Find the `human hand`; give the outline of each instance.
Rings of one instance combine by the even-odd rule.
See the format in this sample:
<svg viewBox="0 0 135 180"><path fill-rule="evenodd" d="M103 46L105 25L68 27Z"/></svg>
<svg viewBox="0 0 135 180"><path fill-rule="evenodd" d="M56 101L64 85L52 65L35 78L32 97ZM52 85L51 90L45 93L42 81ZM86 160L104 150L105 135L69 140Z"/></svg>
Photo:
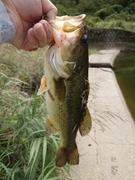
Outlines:
<svg viewBox="0 0 135 180"><path fill-rule="evenodd" d="M42 47L46 45L46 44L50 44L53 41L52 30L48 22L44 20L41 20L42 15L45 14L50 19L55 19L57 12L57 8L48 0L2 0L3 3L7 11L9 16L13 23L15 27L16 33L14 38L12 42L11 43L16 47L19 49L30 50L34 50L38 48L38 47Z"/></svg>

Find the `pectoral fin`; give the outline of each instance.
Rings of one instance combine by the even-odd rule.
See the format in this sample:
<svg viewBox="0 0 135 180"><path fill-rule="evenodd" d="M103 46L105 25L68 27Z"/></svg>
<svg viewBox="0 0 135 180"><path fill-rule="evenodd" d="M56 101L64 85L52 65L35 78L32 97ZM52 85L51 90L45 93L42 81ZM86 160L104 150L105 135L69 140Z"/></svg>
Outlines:
<svg viewBox="0 0 135 180"><path fill-rule="evenodd" d="M79 129L81 136L83 136L87 135L90 131L92 126L92 122L90 113L88 108L87 107L86 112L84 116L83 120L80 125Z"/></svg>
<svg viewBox="0 0 135 180"><path fill-rule="evenodd" d="M41 84L39 89L38 90L37 96L38 95L40 95L46 91L47 83L45 75L41 78Z"/></svg>
<svg viewBox="0 0 135 180"><path fill-rule="evenodd" d="M54 126L50 117L49 116L45 124L45 130L48 135L54 135L58 133L57 130Z"/></svg>

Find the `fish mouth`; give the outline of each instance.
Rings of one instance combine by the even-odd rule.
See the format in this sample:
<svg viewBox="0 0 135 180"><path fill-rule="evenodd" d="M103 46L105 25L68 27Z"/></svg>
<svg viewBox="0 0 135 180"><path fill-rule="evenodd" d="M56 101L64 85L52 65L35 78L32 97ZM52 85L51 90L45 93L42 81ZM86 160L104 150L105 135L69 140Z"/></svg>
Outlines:
<svg viewBox="0 0 135 180"><path fill-rule="evenodd" d="M71 44L75 44L81 37L83 33L83 30L85 26L86 15L84 14L80 14L82 15L74 16L62 16L60 17L58 16L57 15L55 20L50 20L49 22L52 28L54 40L58 47L62 47L64 42L64 41L68 41Z"/></svg>
<svg viewBox="0 0 135 180"><path fill-rule="evenodd" d="M84 44L83 42L88 38L85 38L86 34L86 27L85 25L86 15L84 14L76 16L63 16L59 17L57 16L55 20L50 20L49 22L52 28L53 35L54 39L54 42L50 45L46 55L47 59L48 62L55 73L60 77L67 79L71 77L73 73L73 69L74 69L78 60L78 56L80 57L79 52L80 54L81 48L84 49Z"/></svg>

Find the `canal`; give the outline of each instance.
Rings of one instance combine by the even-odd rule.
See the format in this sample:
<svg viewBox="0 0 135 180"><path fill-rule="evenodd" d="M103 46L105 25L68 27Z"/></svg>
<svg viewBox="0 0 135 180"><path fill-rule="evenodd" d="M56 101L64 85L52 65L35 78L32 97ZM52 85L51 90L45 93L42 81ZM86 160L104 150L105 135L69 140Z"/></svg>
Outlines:
<svg viewBox="0 0 135 180"><path fill-rule="evenodd" d="M135 122L135 53L120 53L117 57L114 64L114 71L119 85L124 97L130 112Z"/></svg>

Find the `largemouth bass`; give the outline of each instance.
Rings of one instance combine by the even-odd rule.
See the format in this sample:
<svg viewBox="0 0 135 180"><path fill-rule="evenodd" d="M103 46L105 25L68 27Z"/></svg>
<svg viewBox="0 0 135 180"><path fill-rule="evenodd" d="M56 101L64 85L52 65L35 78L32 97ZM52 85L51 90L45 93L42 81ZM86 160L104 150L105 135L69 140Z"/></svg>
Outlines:
<svg viewBox="0 0 135 180"><path fill-rule="evenodd" d="M57 153L56 158L56 166L60 167L64 166L67 162L72 165L79 164L79 156L78 149L76 143L76 137L78 129L79 129L81 135L83 136L89 133L92 125L91 118L89 111L87 107L87 102L89 93L88 70L88 53L87 32L85 24L86 15L83 14L78 16L66 16L58 17L54 20L49 21L52 28L54 38L54 42L47 50L45 59L44 66L45 73L41 80L41 84L39 89L38 94L45 92L46 106L48 115L48 119L46 123L46 131L53 134L58 133L60 137L61 141L61 145Z"/></svg>

